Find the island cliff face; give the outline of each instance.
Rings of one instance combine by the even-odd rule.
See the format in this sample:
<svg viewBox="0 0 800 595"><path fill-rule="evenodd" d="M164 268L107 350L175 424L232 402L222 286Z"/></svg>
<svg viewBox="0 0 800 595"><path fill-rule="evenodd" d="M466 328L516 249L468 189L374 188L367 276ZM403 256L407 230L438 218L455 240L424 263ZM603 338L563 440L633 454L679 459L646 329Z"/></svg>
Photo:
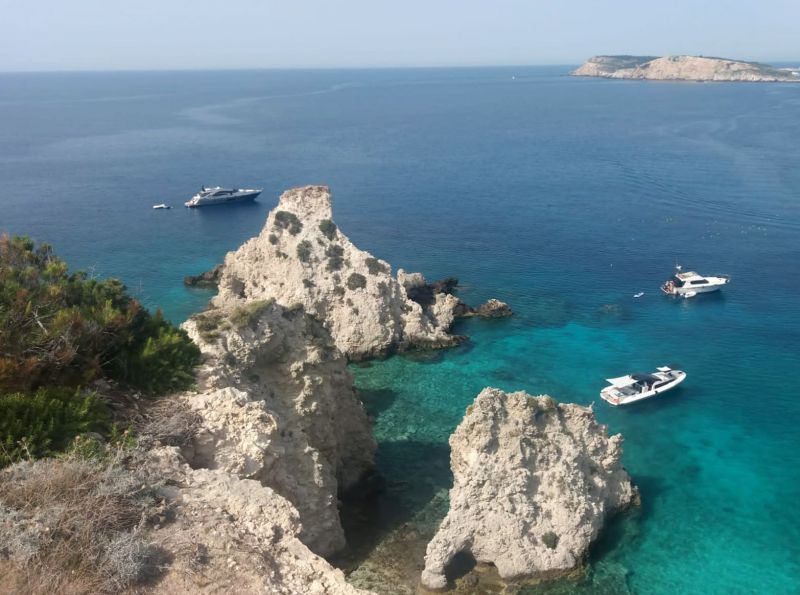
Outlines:
<svg viewBox="0 0 800 595"><path fill-rule="evenodd" d="M333 221L330 190L324 186L307 186L286 191L270 214L262 232L226 257L217 295L213 302L218 307L231 307L254 300L272 300L289 307L300 307L323 323L332 336L337 348L352 360L386 355L396 350L452 346L463 339L448 333L460 300L449 293L437 293L431 304L424 307L408 297L407 287L425 282L423 277L406 275L398 270L398 278L393 277L389 264L354 246Z"/></svg>
<svg viewBox="0 0 800 595"><path fill-rule="evenodd" d="M574 76L586 76L622 79L668 80L732 82L800 82L800 69L778 69L764 64L709 57L693 56L668 56L664 57L642 56L595 56L570 74Z"/></svg>
<svg viewBox="0 0 800 595"><path fill-rule="evenodd" d="M430 589L441 589L447 586L446 570L457 554L469 554L478 562L494 563L502 580L513 581L558 577L580 567L585 560L590 543L595 540L609 515L638 502L638 493L620 462L622 438L620 434L609 438L605 426L597 424L591 409L571 404L558 404L548 396L533 397L523 392L510 393L488 388L481 392L450 439L452 469L454 478L449 511L427 549L421 584Z"/></svg>

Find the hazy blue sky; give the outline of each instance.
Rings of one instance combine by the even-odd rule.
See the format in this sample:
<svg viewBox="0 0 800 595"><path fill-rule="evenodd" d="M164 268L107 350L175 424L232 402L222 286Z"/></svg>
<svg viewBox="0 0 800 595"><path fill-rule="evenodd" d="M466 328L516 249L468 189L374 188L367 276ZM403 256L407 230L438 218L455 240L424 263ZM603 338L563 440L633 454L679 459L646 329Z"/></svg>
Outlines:
<svg viewBox="0 0 800 595"><path fill-rule="evenodd" d="M768 61L800 59L800 0L336 0L0 0L0 71L39 70L304 67L525 64L572 64L598 53L674 54L689 53Z"/></svg>

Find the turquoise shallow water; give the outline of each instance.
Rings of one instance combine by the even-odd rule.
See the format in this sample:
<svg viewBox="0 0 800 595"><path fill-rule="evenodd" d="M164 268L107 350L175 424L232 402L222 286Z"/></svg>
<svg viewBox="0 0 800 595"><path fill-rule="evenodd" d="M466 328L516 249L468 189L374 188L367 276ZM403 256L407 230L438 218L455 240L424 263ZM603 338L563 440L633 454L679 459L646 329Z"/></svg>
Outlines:
<svg viewBox="0 0 800 595"><path fill-rule="evenodd" d="M0 175L4 181L0 228L50 241L71 264L122 278L143 299L179 321L204 304L210 294L183 289L182 276L203 270L258 231L282 188L321 181L333 186L337 224L360 246L400 267L436 276L458 275L468 303L496 296L510 303L518 315L503 321L464 321L457 330L472 336L469 344L440 353L397 357L353 369L380 440L379 465L389 481L376 521L388 529L433 505L429 523L442 511L437 499L449 485L447 438L476 394L488 385L590 404L611 431L625 434L625 464L642 490L643 508L617 521L595 551L590 582L564 587L577 592L702 593L800 593L800 393L794 378L800 367L800 86L668 84L570 79L560 75L566 68L436 70L0 75ZM684 386L661 400L615 410L596 399L605 377L676 362L689 373ZM177 206L201 184L264 185L265 193L256 205L196 211L151 211L150 205L165 201ZM657 291L676 262L708 272L731 273L734 282L721 294L675 303Z"/></svg>

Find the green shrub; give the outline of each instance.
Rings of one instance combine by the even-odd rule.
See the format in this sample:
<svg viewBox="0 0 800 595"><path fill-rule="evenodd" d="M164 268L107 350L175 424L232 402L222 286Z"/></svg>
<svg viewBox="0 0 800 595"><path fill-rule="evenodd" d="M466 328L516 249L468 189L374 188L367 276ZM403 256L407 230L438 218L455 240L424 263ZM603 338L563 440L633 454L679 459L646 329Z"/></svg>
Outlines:
<svg viewBox="0 0 800 595"><path fill-rule="evenodd" d="M556 549L559 539L559 538L553 531L548 531L542 535L542 542L550 549Z"/></svg>
<svg viewBox="0 0 800 595"><path fill-rule="evenodd" d="M83 394L79 391L53 388L41 388L33 394L13 393L0 395L0 467L28 457L36 458L50 455L65 450L77 435L88 432L103 432L109 428L109 418L106 405L92 393Z"/></svg>
<svg viewBox="0 0 800 595"><path fill-rule="evenodd" d="M297 235L302 229L302 224L295 214L287 211L278 211L275 215L275 226L281 229L287 229L291 235Z"/></svg>
<svg viewBox="0 0 800 595"><path fill-rule="evenodd" d="M310 242L303 240L298 244L296 249L298 258L303 262L308 263L311 258L311 250L312 246Z"/></svg>
<svg viewBox="0 0 800 595"><path fill-rule="evenodd" d="M375 275L379 273L389 273L388 269L386 265L376 258L372 257L368 257L365 262L370 274Z"/></svg>
<svg viewBox="0 0 800 595"><path fill-rule="evenodd" d="M325 219L320 222L319 227L324 236L331 240L335 238L337 230L337 226L331 219Z"/></svg>
<svg viewBox="0 0 800 595"><path fill-rule="evenodd" d="M362 275L358 273L352 273L348 278L346 284L349 290L355 290L361 288L365 288L367 284L366 278Z"/></svg>
<svg viewBox="0 0 800 595"><path fill-rule="evenodd" d="M241 330L247 327L253 329L256 325L262 313L268 309L274 302L273 298L268 300L259 300L250 302L233 310L230 318L231 322L236 329Z"/></svg>
<svg viewBox="0 0 800 595"><path fill-rule="evenodd" d="M341 269L344 263L343 255L344 251L342 247L337 245L331 245L326 249L325 253L328 258L328 262L326 267L328 271L337 271Z"/></svg>
<svg viewBox="0 0 800 595"><path fill-rule="evenodd" d="M268 240L270 243L270 244L274 245L278 243L278 237L274 234L270 233L268 236Z"/></svg>
<svg viewBox="0 0 800 595"><path fill-rule="evenodd" d="M167 322L159 311L153 316L136 300L128 296L122 283L114 279L92 280L83 272L68 274L66 264L56 257L51 247L46 244L35 245L29 238L2 236L0 240L0 392L32 392L43 386L80 386L100 377L105 376L148 390L160 391L185 387L191 383L192 369L199 362L200 353L185 333ZM161 360L157 367L149 363L156 354Z"/></svg>

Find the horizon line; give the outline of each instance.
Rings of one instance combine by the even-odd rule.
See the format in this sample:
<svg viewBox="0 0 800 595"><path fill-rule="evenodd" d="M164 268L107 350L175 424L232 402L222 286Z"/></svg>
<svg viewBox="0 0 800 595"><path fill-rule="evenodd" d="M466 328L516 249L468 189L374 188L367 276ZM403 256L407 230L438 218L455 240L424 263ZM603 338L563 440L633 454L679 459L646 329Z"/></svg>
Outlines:
<svg viewBox="0 0 800 595"><path fill-rule="evenodd" d="M197 67L153 68L119 68L115 69L97 68L85 68L57 70L48 69L24 70L0 70L0 75L29 74L86 74L95 73L99 74L126 73L215 72L274 71L292 71L379 70L466 69L491 68L565 67L573 67L585 63L588 59L579 62L496 64L456 64L420 65L320 66L261 66L239 67ZM721 58L731 60L753 62L759 62L769 65L773 63L791 63L800 62L800 59L783 59L764 60ZM701 54L664 54L671 56L685 55L690 56L701 56ZM623 54L594 54L598 56L610 56Z"/></svg>

